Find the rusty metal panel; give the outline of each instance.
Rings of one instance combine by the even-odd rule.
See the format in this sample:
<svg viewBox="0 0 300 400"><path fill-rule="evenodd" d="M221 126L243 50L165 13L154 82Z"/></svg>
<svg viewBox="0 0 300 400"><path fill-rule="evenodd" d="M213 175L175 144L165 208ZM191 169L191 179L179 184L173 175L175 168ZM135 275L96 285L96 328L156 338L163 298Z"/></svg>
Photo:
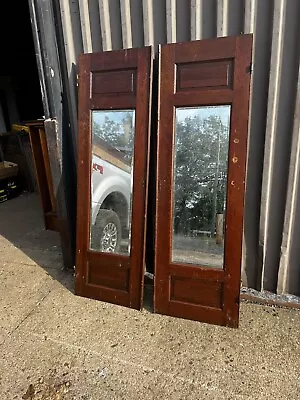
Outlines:
<svg viewBox="0 0 300 400"><path fill-rule="evenodd" d="M72 100L73 119L77 119L77 90L75 77L78 54L83 51L88 52L155 45L176 42L250 33L254 34L252 88L249 123L248 162L246 188L242 280L243 285L260 290L269 290L275 293L300 294L300 266L298 262L300 243L299 210L299 130L299 98L296 102L299 62L300 0L114 0L58 0L60 4L66 60L68 67L70 92Z"/></svg>

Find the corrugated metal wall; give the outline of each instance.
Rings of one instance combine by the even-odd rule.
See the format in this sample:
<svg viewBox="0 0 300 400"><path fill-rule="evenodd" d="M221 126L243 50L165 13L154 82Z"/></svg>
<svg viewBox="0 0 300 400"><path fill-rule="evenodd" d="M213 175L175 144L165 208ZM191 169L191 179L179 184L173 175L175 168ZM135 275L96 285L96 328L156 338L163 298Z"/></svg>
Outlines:
<svg viewBox="0 0 300 400"><path fill-rule="evenodd" d="M81 52L94 52L167 43L250 33L254 34L252 94L249 129L249 151L247 181L242 277L244 286L280 293L300 294L300 190L299 183L300 161L300 94L299 62L300 42L300 0L59 0L60 6L73 115L76 121L76 59Z"/></svg>

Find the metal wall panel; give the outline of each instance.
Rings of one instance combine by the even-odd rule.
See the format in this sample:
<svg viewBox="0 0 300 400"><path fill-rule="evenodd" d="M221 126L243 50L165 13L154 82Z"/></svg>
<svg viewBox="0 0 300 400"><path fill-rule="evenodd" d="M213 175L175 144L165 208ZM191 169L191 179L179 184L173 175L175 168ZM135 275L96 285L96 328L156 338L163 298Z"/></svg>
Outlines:
<svg viewBox="0 0 300 400"><path fill-rule="evenodd" d="M300 110L300 100L298 95L300 87L299 74L300 0L52 0L60 3L67 66L68 64L70 92L72 96L72 110L76 115L76 82L74 74L79 53L143 46L152 44L156 47L160 43L194 40L247 33L254 33L252 92L250 109L245 219L242 275L243 285L260 290L269 290L275 293L300 294L300 265L298 261L300 253L300 191L299 184L300 162L299 120Z"/></svg>

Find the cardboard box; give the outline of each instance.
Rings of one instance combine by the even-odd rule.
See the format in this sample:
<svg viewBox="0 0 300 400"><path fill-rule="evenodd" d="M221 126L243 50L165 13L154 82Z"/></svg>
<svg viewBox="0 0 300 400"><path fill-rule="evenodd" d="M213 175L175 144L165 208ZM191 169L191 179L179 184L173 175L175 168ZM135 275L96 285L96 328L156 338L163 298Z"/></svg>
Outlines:
<svg viewBox="0 0 300 400"><path fill-rule="evenodd" d="M6 161L2 161L1 163L0 161L0 179L2 179L10 177L17 176L18 172L18 165L15 163Z"/></svg>
<svg viewBox="0 0 300 400"><path fill-rule="evenodd" d="M10 178L5 178L0 180L0 203L4 202L17 196L21 193L18 177L8 177Z"/></svg>

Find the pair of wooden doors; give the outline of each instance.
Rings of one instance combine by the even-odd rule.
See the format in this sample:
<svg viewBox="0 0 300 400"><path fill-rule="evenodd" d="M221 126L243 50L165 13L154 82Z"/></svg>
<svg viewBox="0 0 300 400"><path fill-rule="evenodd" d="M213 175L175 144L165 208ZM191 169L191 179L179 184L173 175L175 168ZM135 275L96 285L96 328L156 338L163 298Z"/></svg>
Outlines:
<svg viewBox="0 0 300 400"><path fill-rule="evenodd" d="M77 219L76 294L138 309L142 306L145 265L145 245L148 196L155 196L155 222L154 311L160 313L234 327L238 326L241 252L242 242L244 194L252 38L250 34L242 36L164 45L159 48L158 117L156 171L149 171L156 177L156 194L148 192L150 121L153 53L151 47L81 55L79 62L78 206Z"/></svg>

